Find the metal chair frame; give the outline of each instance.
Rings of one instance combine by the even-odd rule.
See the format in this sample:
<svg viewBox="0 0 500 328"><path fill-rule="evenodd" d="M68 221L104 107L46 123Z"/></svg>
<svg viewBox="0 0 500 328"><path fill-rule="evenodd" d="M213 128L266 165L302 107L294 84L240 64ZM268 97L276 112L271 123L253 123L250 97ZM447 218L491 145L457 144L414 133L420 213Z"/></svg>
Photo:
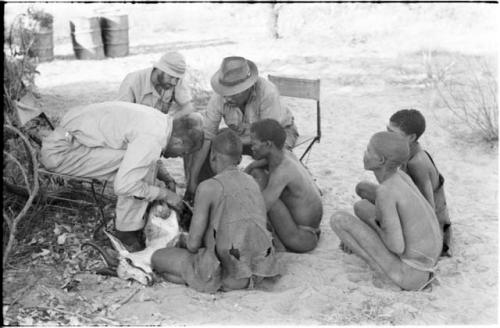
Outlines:
<svg viewBox="0 0 500 328"><path fill-rule="evenodd" d="M274 84L275 84L279 91L281 96L315 100L316 102L316 135L312 136L299 136L294 148L298 146L309 142L308 146L300 157L300 161L303 161L305 155L310 152L315 142L320 142L321 138L321 117L320 94L320 79L308 79L284 76L268 75L268 79Z"/></svg>

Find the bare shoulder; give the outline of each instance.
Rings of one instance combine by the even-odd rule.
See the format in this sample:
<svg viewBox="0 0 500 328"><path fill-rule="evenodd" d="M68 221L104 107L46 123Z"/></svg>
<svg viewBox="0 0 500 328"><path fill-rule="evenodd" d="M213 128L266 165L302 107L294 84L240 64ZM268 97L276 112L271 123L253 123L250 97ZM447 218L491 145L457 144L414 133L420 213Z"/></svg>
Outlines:
<svg viewBox="0 0 500 328"><path fill-rule="evenodd" d="M200 183L196 191L196 194L204 198L207 198L211 200L218 198L221 195L222 191L222 186L216 180L212 179L208 179Z"/></svg>
<svg viewBox="0 0 500 328"><path fill-rule="evenodd" d="M432 164L429 158L425 152L424 151L420 151L414 155L408 162L408 168L417 171L421 170L426 171L432 168Z"/></svg>
<svg viewBox="0 0 500 328"><path fill-rule="evenodd" d="M423 178L429 174L434 168L428 156L424 151L420 151L408 161L407 169L408 167L408 172L413 178L418 177Z"/></svg>
<svg viewBox="0 0 500 328"><path fill-rule="evenodd" d="M377 187L376 192L376 201L379 202L396 201L399 197L402 191L400 187L401 185L396 181L400 177L393 176L392 178L385 181Z"/></svg>

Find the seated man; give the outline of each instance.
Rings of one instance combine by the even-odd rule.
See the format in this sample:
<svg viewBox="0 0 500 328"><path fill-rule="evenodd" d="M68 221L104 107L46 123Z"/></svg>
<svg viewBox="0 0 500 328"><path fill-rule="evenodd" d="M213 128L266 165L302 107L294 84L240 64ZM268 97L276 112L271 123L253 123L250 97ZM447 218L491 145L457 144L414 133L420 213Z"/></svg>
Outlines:
<svg viewBox="0 0 500 328"><path fill-rule="evenodd" d="M151 67L129 73L124 79L120 87L117 100L141 104L158 109L163 113L176 112L180 112L180 115L193 111L191 92L187 86L183 78L185 74L186 64L184 57L179 52L169 52L164 55Z"/></svg>
<svg viewBox="0 0 500 328"><path fill-rule="evenodd" d="M242 145L238 136L228 128L219 132L212 142L210 158L211 167L218 175L201 183L196 193L194 211L185 248L166 248L158 250L153 254L152 261L153 268L169 281L187 285L199 291L212 293L222 288L223 290L242 289L251 287L253 283L266 277L272 277L280 274L270 232L266 228L266 217L264 201L257 184L250 176L238 170L237 166L241 159Z"/></svg>
<svg viewBox="0 0 500 328"><path fill-rule="evenodd" d="M398 168L406 159L409 153L407 141L402 136L388 132L378 132L371 138L364 156L364 166L366 170L371 170L380 184L375 191L375 204L368 200L364 199L355 203L354 208L355 216L343 211L335 212L331 218L331 227L339 237L344 246L362 258L374 269L385 273L392 281L405 290L420 290L427 286L433 278L434 269L442 247L442 238L434 212L431 207L408 176Z"/></svg>
<svg viewBox="0 0 500 328"><path fill-rule="evenodd" d="M410 149L409 157L405 163L401 167L403 171L407 173L435 211L443 236L443 245L441 256L451 256L451 238L452 232L451 227L451 223L447 207L444 189L444 178L438 170L430 154L422 148L418 140L425 130L426 125L424 116L417 110L413 109L403 109L395 113L391 116L389 124L387 128L388 131L397 133L406 138ZM361 182L357 187L357 194L368 199L372 199L376 185L366 182Z"/></svg>
<svg viewBox="0 0 500 328"><path fill-rule="evenodd" d="M310 174L291 151L284 148L286 133L277 121L270 119L265 119L252 124L250 128L253 156L257 160L265 159L268 164L268 171L261 168L252 168L251 173L260 185L263 194L270 223L275 233L275 238L283 244L289 251L301 253L310 251L316 247L320 236L320 231L319 227L323 212L321 196Z"/></svg>
<svg viewBox="0 0 500 328"><path fill-rule="evenodd" d="M216 135L222 120L242 139L244 155L251 155L250 144L250 125L259 120L269 118L277 120L285 130L286 134L285 146L290 149L294 147L298 136L297 128L294 123L294 119L289 109L281 105L279 91L275 85L259 75L257 67L254 62L244 58L235 56L224 58L220 68L211 78L211 86L215 92L212 96L204 113L204 126L206 139L202 148L192 155L190 162L186 164L188 173L185 199L190 200L193 196L197 186L202 181L213 176L214 172L210 168L208 157L210 146L210 140Z"/></svg>
<svg viewBox="0 0 500 328"><path fill-rule="evenodd" d="M118 198L116 206L116 236L133 252L141 249L138 234L145 224L143 217L149 202L162 198L169 204L177 208L183 201L177 194L163 187L154 186L157 178L169 184L168 178L162 170L158 172L157 162L161 155L168 157L182 156L200 148L203 140L202 120L200 114L192 113L175 119L158 111L152 110L146 106L124 102L103 102L72 109L62 117L61 124L50 135L43 139L41 153L41 163L52 172L82 177L110 180L114 180L114 191Z"/></svg>

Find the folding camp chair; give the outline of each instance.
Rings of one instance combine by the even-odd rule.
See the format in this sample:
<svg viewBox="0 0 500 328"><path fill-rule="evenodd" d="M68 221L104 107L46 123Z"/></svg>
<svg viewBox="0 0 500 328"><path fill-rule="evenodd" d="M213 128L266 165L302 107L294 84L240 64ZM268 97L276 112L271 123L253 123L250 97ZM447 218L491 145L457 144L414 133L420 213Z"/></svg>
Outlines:
<svg viewBox="0 0 500 328"><path fill-rule="evenodd" d="M277 86L281 96L309 99L316 101L316 135L299 135L295 147L305 144L309 144L300 157L300 162L311 149L315 142L320 142L321 136L321 127L320 104L320 79L308 79L280 76L268 75L268 79Z"/></svg>

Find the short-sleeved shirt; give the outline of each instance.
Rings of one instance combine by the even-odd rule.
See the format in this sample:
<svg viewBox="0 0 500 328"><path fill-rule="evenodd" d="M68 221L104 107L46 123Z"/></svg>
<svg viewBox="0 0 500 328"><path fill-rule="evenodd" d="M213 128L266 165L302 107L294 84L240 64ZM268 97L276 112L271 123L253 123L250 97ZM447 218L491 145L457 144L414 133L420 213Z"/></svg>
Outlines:
<svg viewBox="0 0 500 328"><path fill-rule="evenodd" d="M179 106L183 106L192 100L191 93L184 80L185 79L180 79L175 87L164 91L163 95L158 94L151 81L151 76L153 69L153 67L132 72L127 75L120 86L118 100L140 104L155 108L165 113L169 112L174 101Z"/></svg>
<svg viewBox="0 0 500 328"><path fill-rule="evenodd" d="M298 134L294 123L294 119L289 109L281 105L279 92L275 85L260 76L256 83L243 112L239 107L224 102L224 97L218 94L214 93L211 98L204 113L204 125L206 138L211 140L217 133L222 119L224 119L225 124L234 131L241 137L250 137L250 125L253 123L263 119L273 119L279 122L285 129L287 133L286 145L290 148L294 147Z"/></svg>
<svg viewBox="0 0 500 328"><path fill-rule="evenodd" d="M115 190L122 190L121 194L125 196L133 196L151 201L157 198L160 188L144 181L153 164L158 160L162 152L166 147L172 131L172 117L142 105L113 101L94 104L71 110L63 117L59 128L64 130L81 144L90 148L105 148L126 151L115 178ZM73 164L76 165L86 165L86 162Z"/></svg>

